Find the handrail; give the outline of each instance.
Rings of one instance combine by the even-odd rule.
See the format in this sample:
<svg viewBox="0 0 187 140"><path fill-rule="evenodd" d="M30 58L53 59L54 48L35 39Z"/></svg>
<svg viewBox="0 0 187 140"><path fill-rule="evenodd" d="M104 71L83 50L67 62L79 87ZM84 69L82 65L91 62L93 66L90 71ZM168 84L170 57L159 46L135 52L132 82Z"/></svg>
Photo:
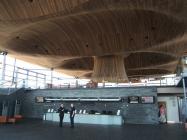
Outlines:
<svg viewBox="0 0 187 140"><path fill-rule="evenodd" d="M34 73L38 73L39 72L37 72L27 69L16 66L16 68L27 71ZM9 64L8 64L4 64L12 67L14 66ZM46 74L39 73L40 74L40 75L44 75Z"/></svg>
<svg viewBox="0 0 187 140"><path fill-rule="evenodd" d="M1 86L5 84L6 83L13 82L11 81L7 81L1 84L0 85ZM1 80L0 82L3 81L4 81L6 80Z"/></svg>
<svg viewBox="0 0 187 140"><path fill-rule="evenodd" d="M51 74L46 74L19 67L20 66L15 66L8 64L4 64L7 66L5 72L8 72L4 75L6 80L0 81L0 86L12 87L16 86L15 87L23 86L33 88L46 88L48 84L48 88L73 88L77 87L77 82L75 81L82 82L80 83L82 84L78 83L78 87L87 87L87 83L84 80L76 78L68 78L70 77L65 78L49 75ZM176 85L176 77L172 77L174 76L170 77L161 77L165 79L161 79L156 81L150 81L148 78L148 82L132 83L127 83L123 85L117 84L116 82L116 85L107 85L107 83L104 83L106 84L102 86L100 82L97 87L97 88L104 87L122 87L141 86L159 86L163 85L165 86ZM166 79L171 78L172 82L173 83L168 83ZM17 69L14 71L15 70L10 70L11 67ZM19 85L22 81L22 85L21 86Z"/></svg>

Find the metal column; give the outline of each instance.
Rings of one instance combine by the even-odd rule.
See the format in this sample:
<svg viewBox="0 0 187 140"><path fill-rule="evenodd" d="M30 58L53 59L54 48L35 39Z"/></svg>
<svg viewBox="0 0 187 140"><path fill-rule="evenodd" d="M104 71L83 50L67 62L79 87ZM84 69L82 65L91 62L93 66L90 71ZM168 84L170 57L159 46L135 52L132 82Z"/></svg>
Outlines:
<svg viewBox="0 0 187 140"><path fill-rule="evenodd" d="M76 89L77 87L78 89L79 85L78 81L79 77L75 77L76 81L75 82Z"/></svg>
<svg viewBox="0 0 187 140"><path fill-rule="evenodd" d="M26 78L26 88L28 88L29 84L29 70L25 70L27 71Z"/></svg>
<svg viewBox="0 0 187 140"><path fill-rule="evenodd" d="M44 88L46 88L46 75L44 75Z"/></svg>
<svg viewBox="0 0 187 140"><path fill-rule="evenodd" d="M16 71L15 82L15 88L17 88L18 82L18 73L19 69L17 67Z"/></svg>
<svg viewBox="0 0 187 140"><path fill-rule="evenodd" d="M36 73L36 88L38 88L38 73Z"/></svg>
<svg viewBox="0 0 187 140"><path fill-rule="evenodd" d="M14 65L12 78L12 86L15 82L15 75L16 63L16 58L14 61Z"/></svg>
<svg viewBox="0 0 187 140"><path fill-rule="evenodd" d="M2 54L3 56L2 69L2 74L1 76L2 84L5 79L5 77L6 63L6 58L7 52L3 52Z"/></svg>
<svg viewBox="0 0 187 140"><path fill-rule="evenodd" d="M51 68L51 88L53 88L53 68Z"/></svg>
<svg viewBox="0 0 187 140"><path fill-rule="evenodd" d="M185 82L184 75L182 81L183 79L183 87L184 97L184 101L185 103L184 102L185 106L185 121L187 118L187 100L186 91Z"/></svg>
<svg viewBox="0 0 187 140"><path fill-rule="evenodd" d="M104 89L105 85L105 81L102 82L102 86Z"/></svg>

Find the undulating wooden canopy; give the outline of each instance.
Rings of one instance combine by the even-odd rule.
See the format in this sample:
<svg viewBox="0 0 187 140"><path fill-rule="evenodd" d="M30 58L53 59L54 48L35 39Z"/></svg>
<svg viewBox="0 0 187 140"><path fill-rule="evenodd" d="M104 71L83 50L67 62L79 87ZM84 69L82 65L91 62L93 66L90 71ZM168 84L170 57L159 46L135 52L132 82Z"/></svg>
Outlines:
<svg viewBox="0 0 187 140"><path fill-rule="evenodd" d="M8 54L20 59L46 67L74 76L82 78L91 78L97 81L126 81L130 78L135 77L140 77L150 75L160 75L174 73L180 57L186 53L187 49L187 0L0 0L0 51L6 51Z"/></svg>

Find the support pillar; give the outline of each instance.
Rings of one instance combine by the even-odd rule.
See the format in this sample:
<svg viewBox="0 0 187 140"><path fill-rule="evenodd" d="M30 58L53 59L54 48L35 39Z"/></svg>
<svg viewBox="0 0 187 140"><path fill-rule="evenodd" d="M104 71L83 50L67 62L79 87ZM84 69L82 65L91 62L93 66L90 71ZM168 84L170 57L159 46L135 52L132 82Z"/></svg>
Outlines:
<svg viewBox="0 0 187 140"><path fill-rule="evenodd" d="M46 88L46 75L44 75L44 88Z"/></svg>
<svg viewBox="0 0 187 140"><path fill-rule="evenodd" d="M51 88L53 88L53 68L51 68Z"/></svg>
<svg viewBox="0 0 187 140"><path fill-rule="evenodd" d="M3 56L2 67L1 80L2 85L4 81L5 80L5 76L6 66L6 57L8 53L7 52L3 52L2 54Z"/></svg>
<svg viewBox="0 0 187 140"><path fill-rule="evenodd" d="M36 73L36 90L38 87L38 73Z"/></svg>
<svg viewBox="0 0 187 140"><path fill-rule="evenodd" d="M183 82L183 88L184 96L184 100L185 114L185 121L187 118L187 98L186 91L185 82L184 75L182 80Z"/></svg>
<svg viewBox="0 0 187 140"><path fill-rule="evenodd" d="M14 64L14 65L12 77L12 86L15 82L15 76L16 64L16 59L15 57Z"/></svg>
<svg viewBox="0 0 187 140"><path fill-rule="evenodd" d="M106 56L102 56L96 57L94 59L94 64L93 79L94 81L101 82L104 80L104 81L115 82L127 82L128 80L128 78L125 69L124 60L124 56L118 55L110 55Z"/></svg>
<svg viewBox="0 0 187 140"><path fill-rule="evenodd" d="M75 85L77 89L79 87L78 82L78 77L74 77L76 78L76 82Z"/></svg>

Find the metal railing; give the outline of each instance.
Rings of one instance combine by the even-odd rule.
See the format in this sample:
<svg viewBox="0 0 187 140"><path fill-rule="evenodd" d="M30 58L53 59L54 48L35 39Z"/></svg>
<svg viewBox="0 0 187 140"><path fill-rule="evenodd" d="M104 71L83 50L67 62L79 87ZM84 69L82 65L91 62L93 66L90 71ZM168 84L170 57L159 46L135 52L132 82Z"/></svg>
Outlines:
<svg viewBox="0 0 187 140"><path fill-rule="evenodd" d="M7 64L5 64L3 69L1 66L0 68L0 72L4 69L4 75L0 75L4 78L0 78L0 88L23 88L21 87L35 89L41 88L39 89L52 88L83 88L90 87L88 81L89 83L89 80L70 78L59 77L53 76L52 72L48 69L39 69L40 71L22 68L20 67ZM174 76L170 76L172 77L157 77L157 79L149 78L145 79L140 82L134 83L131 82L127 83L97 83L97 86L94 88L109 87L123 87L144 86L173 86L177 84L180 79L181 78ZM46 71L46 70L50 72L47 72L52 74L46 74L43 72L41 72L41 70Z"/></svg>
<svg viewBox="0 0 187 140"><path fill-rule="evenodd" d="M46 74L42 72L38 72L36 69L34 72L34 70L22 68L20 67L7 64L4 65L5 68L0 67L0 73L4 68L3 77L1 73L0 84L0 88L10 88L8 87L16 88L20 88L22 87L34 89L41 88L41 89L48 88L74 88L78 86L80 87L84 85L80 83L85 83L83 79L69 78L60 77L54 76L50 74ZM37 69L40 71L49 71L51 70L45 69ZM79 83L79 85L76 84Z"/></svg>

